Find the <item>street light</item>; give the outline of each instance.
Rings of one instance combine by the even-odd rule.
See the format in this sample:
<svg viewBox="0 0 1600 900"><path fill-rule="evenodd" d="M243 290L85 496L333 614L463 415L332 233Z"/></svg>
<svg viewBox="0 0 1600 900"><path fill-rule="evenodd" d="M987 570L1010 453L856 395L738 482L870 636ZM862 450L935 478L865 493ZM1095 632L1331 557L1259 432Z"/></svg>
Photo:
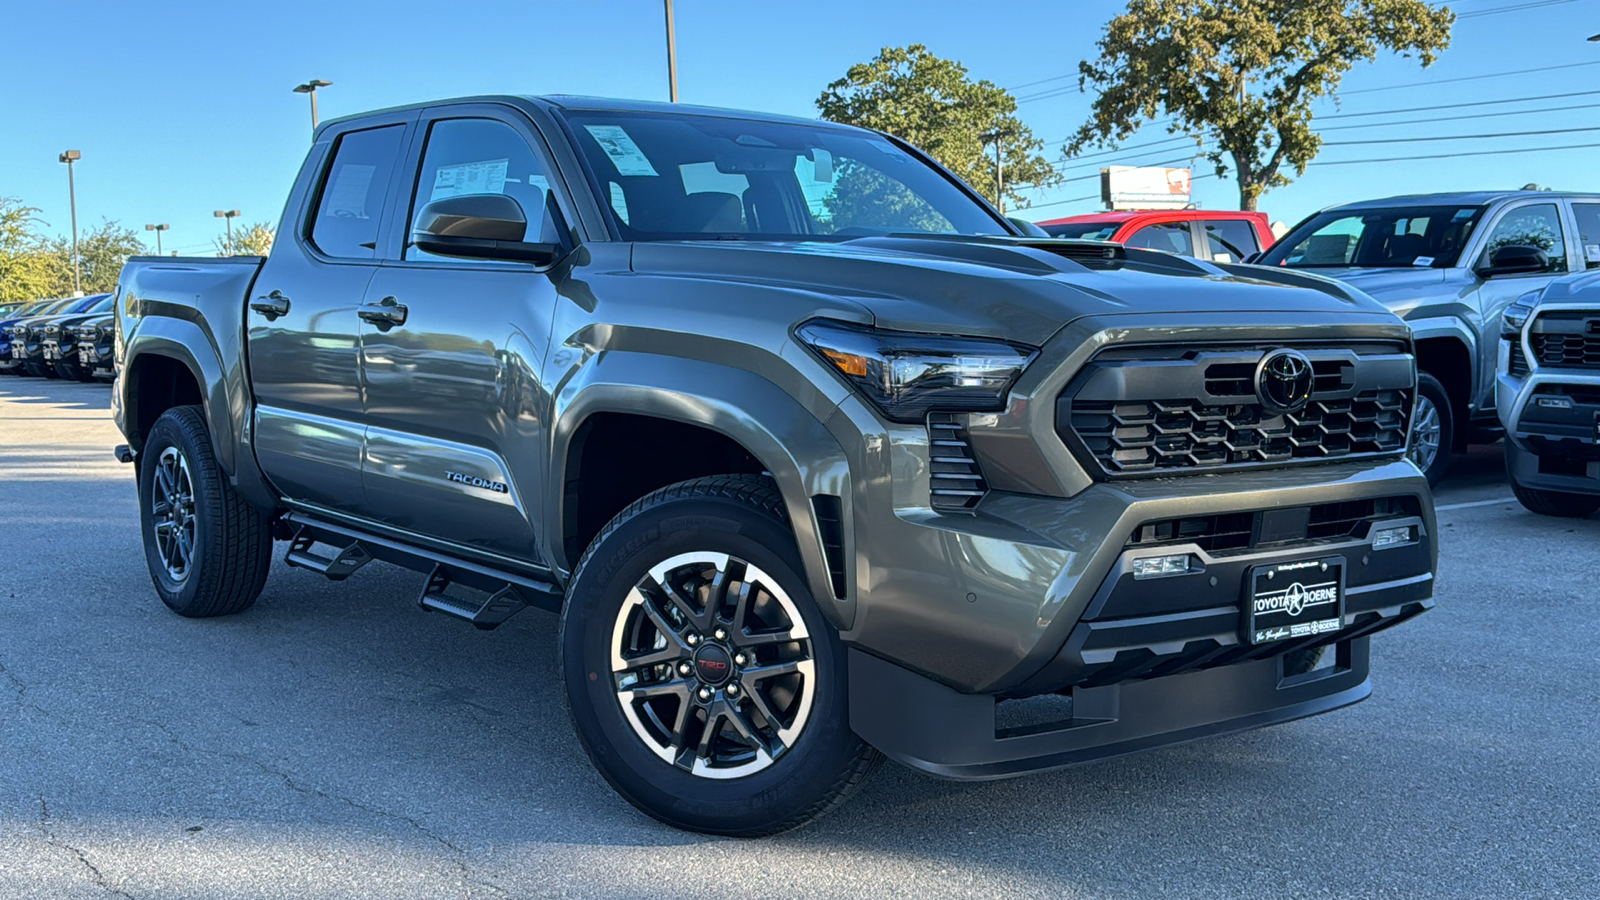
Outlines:
<svg viewBox="0 0 1600 900"><path fill-rule="evenodd" d="M316 89L331 86L331 81L312 79L293 88L293 92L309 94L314 133L318 125L318 114L316 96Z"/></svg>
<svg viewBox="0 0 1600 900"><path fill-rule="evenodd" d="M669 94L671 102L676 103L678 98L676 71L674 22L672 0L665 0L665 15L667 46L667 56L669 75Z"/></svg>
<svg viewBox="0 0 1600 900"><path fill-rule="evenodd" d="M75 200L75 186L73 168L73 163L81 158L81 152L77 150L66 150L59 155L58 161L67 165L69 174L69 198L71 214L74 278L74 289L75 295L82 296L81 281L81 265L79 253L76 223Z"/></svg>
<svg viewBox="0 0 1600 900"><path fill-rule="evenodd" d="M217 210L212 214L216 217L224 218L227 230L227 240L230 253L232 248L231 241L231 219L242 214L240 210L231 210L225 211L221 210Z"/></svg>
<svg viewBox="0 0 1600 900"><path fill-rule="evenodd" d="M156 232L157 249L157 255L162 255L161 242L161 233L170 229L170 224L146 224L144 227L146 231L152 231Z"/></svg>

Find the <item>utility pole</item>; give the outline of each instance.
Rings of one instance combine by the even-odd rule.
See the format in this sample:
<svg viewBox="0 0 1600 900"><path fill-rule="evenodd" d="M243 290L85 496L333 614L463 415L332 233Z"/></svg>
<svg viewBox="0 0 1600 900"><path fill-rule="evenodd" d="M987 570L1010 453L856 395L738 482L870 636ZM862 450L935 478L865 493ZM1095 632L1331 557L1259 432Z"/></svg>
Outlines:
<svg viewBox="0 0 1600 900"><path fill-rule="evenodd" d="M170 224L146 224L144 227L146 231L153 231L156 233L157 249L157 256L162 255L161 240L161 233L170 229Z"/></svg>
<svg viewBox="0 0 1600 900"><path fill-rule="evenodd" d="M674 103L678 102L678 93L676 73L675 48L675 38L672 0L665 0L665 14L670 101Z"/></svg>
<svg viewBox="0 0 1600 900"><path fill-rule="evenodd" d="M76 223L75 198L75 187L73 167L73 163L81 158L81 152L77 150L66 150L59 155L58 161L67 165L69 174L69 195L72 235L74 281L74 291L76 296L82 296L81 279L81 264Z"/></svg>
<svg viewBox="0 0 1600 900"><path fill-rule="evenodd" d="M232 253L231 232L231 219L242 214L240 210L217 210L213 212L214 217L220 217L225 219L227 235L227 244L228 252Z"/></svg>
<svg viewBox="0 0 1600 900"><path fill-rule="evenodd" d="M996 171L995 178L997 205L1002 215L1006 213L1005 205L1003 163L1003 140L1017 135L1017 129L1008 127L994 129L979 136L984 144L992 143L995 148Z"/></svg>
<svg viewBox="0 0 1600 900"><path fill-rule="evenodd" d="M318 126L318 114L316 92L318 88L331 86L331 81L312 79L293 88L293 92L309 94L310 100L313 134Z"/></svg>

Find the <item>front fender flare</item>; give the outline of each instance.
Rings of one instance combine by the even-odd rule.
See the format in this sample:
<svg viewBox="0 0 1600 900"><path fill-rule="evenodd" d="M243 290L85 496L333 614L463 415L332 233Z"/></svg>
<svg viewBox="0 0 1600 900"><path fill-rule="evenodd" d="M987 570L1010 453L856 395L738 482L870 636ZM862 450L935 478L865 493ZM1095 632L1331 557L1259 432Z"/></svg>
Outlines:
<svg viewBox="0 0 1600 900"><path fill-rule="evenodd" d="M658 355L607 349L588 362L556 396L553 421L550 484L564 484L570 446L584 420L600 412L645 415L703 427L737 442L756 458L771 475L780 490L795 533L806 578L824 613L837 628L848 631L854 621L855 597L848 586L843 597L835 596L811 501L813 494L831 494L842 498L845 547L852 545L851 475L844 449L814 413L773 383L747 370L696 360L673 357L666 366ZM568 572L577 560L568 560L557 536L566 511L564 493L556 491L546 509L545 553Z"/></svg>

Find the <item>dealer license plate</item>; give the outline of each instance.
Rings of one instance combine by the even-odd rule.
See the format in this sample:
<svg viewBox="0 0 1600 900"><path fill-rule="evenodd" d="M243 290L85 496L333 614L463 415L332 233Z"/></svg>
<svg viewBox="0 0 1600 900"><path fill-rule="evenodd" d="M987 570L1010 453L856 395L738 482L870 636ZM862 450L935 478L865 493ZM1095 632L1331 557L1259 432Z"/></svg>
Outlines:
<svg viewBox="0 0 1600 900"><path fill-rule="evenodd" d="M1337 557L1255 567L1251 570L1245 617L1245 632L1251 644L1255 645L1334 632L1342 628L1344 607L1344 559Z"/></svg>

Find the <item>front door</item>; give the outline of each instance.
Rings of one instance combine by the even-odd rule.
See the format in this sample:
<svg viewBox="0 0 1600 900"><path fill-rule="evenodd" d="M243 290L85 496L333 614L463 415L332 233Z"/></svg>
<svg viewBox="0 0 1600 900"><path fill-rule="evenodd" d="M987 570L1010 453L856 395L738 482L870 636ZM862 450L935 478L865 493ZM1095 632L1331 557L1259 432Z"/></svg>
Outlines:
<svg viewBox="0 0 1600 900"><path fill-rule="evenodd" d="M412 112L375 126L328 136L329 150L309 161L289 206L309 211L296 223L287 222L252 289L246 314L248 358L256 404L253 443L262 470L287 499L358 513L364 503L358 486L363 436L357 308L377 268L380 233L388 198L403 153Z"/></svg>
<svg viewBox="0 0 1600 900"><path fill-rule="evenodd" d="M423 114L424 145L412 153L409 207L399 261L383 265L367 289L361 328L361 353L366 392L367 450L362 474L372 514L387 525L541 565L536 539L546 467L548 396L540 377L557 296L555 282L562 267L544 270L527 263L452 258L428 254L409 244L409 233L422 207L433 200L470 193L498 193L518 201L529 221L525 241L563 243L557 200L552 196L543 155L529 127L498 108L451 108Z"/></svg>

